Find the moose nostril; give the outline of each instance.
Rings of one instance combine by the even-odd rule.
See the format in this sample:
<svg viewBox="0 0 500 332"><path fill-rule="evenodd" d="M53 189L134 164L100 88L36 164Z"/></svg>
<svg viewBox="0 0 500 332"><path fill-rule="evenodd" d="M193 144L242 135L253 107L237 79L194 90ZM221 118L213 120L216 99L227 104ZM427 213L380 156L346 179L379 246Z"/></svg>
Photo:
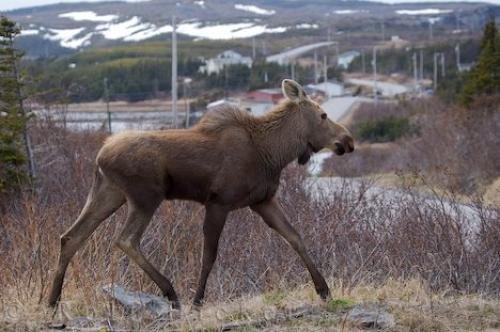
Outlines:
<svg viewBox="0 0 500 332"><path fill-rule="evenodd" d="M344 144L338 143L340 142L335 142L335 146L336 148L335 153L338 155L343 155L345 153L345 149L343 145Z"/></svg>

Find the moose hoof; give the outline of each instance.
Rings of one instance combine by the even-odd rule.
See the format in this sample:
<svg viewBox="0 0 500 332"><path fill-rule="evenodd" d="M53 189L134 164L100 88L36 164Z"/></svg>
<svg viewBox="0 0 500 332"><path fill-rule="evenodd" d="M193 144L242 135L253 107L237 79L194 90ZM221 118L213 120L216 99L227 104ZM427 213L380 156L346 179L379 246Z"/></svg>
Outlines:
<svg viewBox="0 0 500 332"><path fill-rule="evenodd" d="M181 309L181 305L179 301L177 300L171 302L171 306L173 310L179 310Z"/></svg>
<svg viewBox="0 0 500 332"><path fill-rule="evenodd" d="M316 290L318 294L321 298L321 299L326 301L327 300L331 297L330 290L327 288L323 289L316 289Z"/></svg>
<svg viewBox="0 0 500 332"><path fill-rule="evenodd" d="M193 302L193 308L200 309L203 305L204 302L203 299L194 299Z"/></svg>

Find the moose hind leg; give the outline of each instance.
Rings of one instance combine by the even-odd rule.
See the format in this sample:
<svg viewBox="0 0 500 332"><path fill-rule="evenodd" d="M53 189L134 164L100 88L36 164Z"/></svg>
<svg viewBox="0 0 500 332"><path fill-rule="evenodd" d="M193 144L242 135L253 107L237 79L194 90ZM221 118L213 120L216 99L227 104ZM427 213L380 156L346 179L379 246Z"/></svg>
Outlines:
<svg viewBox="0 0 500 332"><path fill-rule="evenodd" d="M96 171L94 182L86 203L75 223L61 236L61 244L58 264L49 296L48 304L53 307L56 305L60 298L65 274L68 264L78 249L80 249L89 237L99 225L103 221L119 208L125 201L125 196L120 190Z"/></svg>
<svg viewBox="0 0 500 332"><path fill-rule="evenodd" d="M159 203L155 206L150 208L140 207L129 201L129 210L127 220L123 230L121 233L117 242L117 246L144 271L160 289L164 295L172 302L172 307L176 309L180 309L180 302L171 282L156 269L146 258L140 250L140 240L150 221Z"/></svg>

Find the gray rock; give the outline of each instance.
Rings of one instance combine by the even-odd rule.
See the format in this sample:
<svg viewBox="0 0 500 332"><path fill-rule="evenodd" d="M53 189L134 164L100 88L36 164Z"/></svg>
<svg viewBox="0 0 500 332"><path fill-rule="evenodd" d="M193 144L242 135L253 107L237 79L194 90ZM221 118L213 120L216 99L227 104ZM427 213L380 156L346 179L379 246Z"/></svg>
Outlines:
<svg viewBox="0 0 500 332"><path fill-rule="evenodd" d="M385 329L393 327L395 324L394 317L389 313L383 307L379 305L357 305L349 312L347 316L347 320L353 324L361 328L368 329Z"/></svg>
<svg viewBox="0 0 500 332"><path fill-rule="evenodd" d="M103 292L113 298L119 303L128 311L142 311L146 310L155 315L160 316L166 315L171 312L171 307L169 303L165 298L158 296L142 292L135 292L126 290L124 287L116 284L110 284L102 287Z"/></svg>

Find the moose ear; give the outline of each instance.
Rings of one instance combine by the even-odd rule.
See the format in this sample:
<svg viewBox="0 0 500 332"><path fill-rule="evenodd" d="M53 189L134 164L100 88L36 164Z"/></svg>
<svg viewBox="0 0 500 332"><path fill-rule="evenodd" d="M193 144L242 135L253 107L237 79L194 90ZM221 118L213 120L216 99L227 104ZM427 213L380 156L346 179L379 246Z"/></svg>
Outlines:
<svg viewBox="0 0 500 332"><path fill-rule="evenodd" d="M304 99L308 97L305 91L302 86L295 81L290 79L284 79L282 82L282 88L284 96L291 100L295 102L299 102L299 101Z"/></svg>

